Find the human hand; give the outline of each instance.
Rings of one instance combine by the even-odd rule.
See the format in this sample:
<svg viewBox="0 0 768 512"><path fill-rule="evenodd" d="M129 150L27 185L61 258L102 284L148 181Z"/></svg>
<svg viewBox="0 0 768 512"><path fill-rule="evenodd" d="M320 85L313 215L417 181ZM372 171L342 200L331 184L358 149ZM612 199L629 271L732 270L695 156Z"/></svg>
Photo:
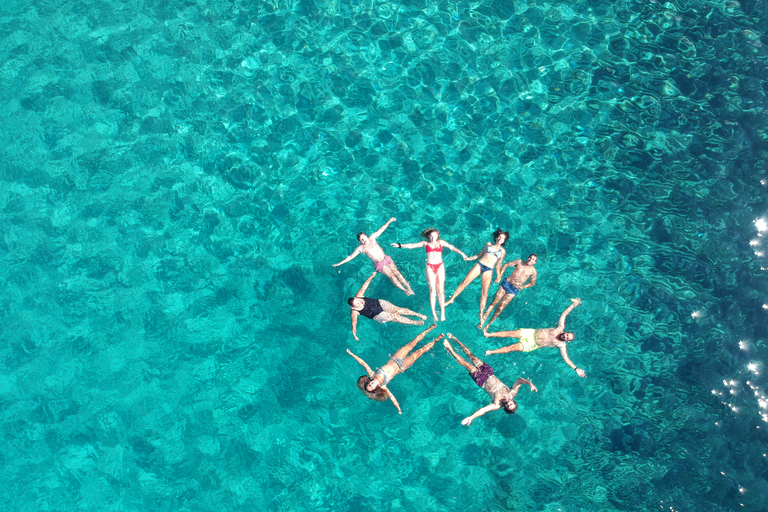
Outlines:
<svg viewBox="0 0 768 512"><path fill-rule="evenodd" d="M576 368L575 371L576 371L578 376L585 379L586 375L585 371L579 368Z"/></svg>
<svg viewBox="0 0 768 512"><path fill-rule="evenodd" d="M348 349L346 349L346 352L350 355L352 355L351 351Z"/></svg>
<svg viewBox="0 0 768 512"><path fill-rule="evenodd" d="M492 352L490 350L486 350L484 355L487 356L492 355Z"/></svg>
<svg viewBox="0 0 768 512"><path fill-rule="evenodd" d="M571 298L570 300L577 306L582 304L582 302L580 298Z"/></svg>
<svg viewBox="0 0 768 512"><path fill-rule="evenodd" d="M473 421L471 417L468 417L461 421L461 423L462 425L467 426L471 425L472 421Z"/></svg>
<svg viewBox="0 0 768 512"><path fill-rule="evenodd" d="M397 219L394 217L393 217L388 221L391 222L395 222Z"/></svg>
<svg viewBox="0 0 768 512"><path fill-rule="evenodd" d="M354 339L357 341L359 341L359 338L355 335L353 335ZM346 351L349 353L349 350Z"/></svg>
<svg viewBox="0 0 768 512"><path fill-rule="evenodd" d="M538 390L534 384L530 383L530 387L532 392L537 392Z"/></svg>

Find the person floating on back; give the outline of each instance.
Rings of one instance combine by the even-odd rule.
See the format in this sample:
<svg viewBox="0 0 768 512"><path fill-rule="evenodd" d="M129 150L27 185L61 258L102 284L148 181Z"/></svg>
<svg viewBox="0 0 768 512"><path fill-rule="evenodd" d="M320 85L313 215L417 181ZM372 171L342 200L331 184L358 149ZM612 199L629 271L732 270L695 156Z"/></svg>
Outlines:
<svg viewBox="0 0 768 512"><path fill-rule="evenodd" d="M575 335L571 332L564 332L566 317L575 307L582 304L581 300L577 298L571 298L573 303L561 314L557 328L521 329L509 331L503 331L490 333L485 330L483 332L486 338L493 337L500 337L519 338L520 342L494 350L487 350L484 355L498 354L518 351L527 352L546 347L557 347L564 361L581 377L586 377L586 373L572 362L568 356L566 344L574 339Z"/></svg>
<svg viewBox="0 0 768 512"><path fill-rule="evenodd" d="M393 322L410 325L423 325L427 318L425 315L417 313L408 309L396 306L385 300L368 298L364 296L366 291L377 272L373 272L353 298L347 299L351 309L351 318L352 332L355 340L360 340L356 334L358 317L361 315L380 323ZM421 320L414 320L406 316L416 316Z"/></svg>
<svg viewBox="0 0 768 512"><path fill-rule="evenodd" d="M486 305L488 292L493 276L493 269L496 268L497 276L501 276L501 266L506 253L503 247L509 238L509 233L498 229L493 234L493 243L488 242L480 252L475 256L468 258L468 261L474 260L478 260L477 264L473 266L464 279L454 292L451 298L445 305L447 306L453 303L456 299L471 282L479 276L481 279L481 294L479 308L479 315L482 322L483 316ZM479 328L483 327L481 322Z"/></svg>
<svg viewBox="0 0 768 512"><path fill-rule="evenodd" d="M477 327L482 328L483 324L490 314L494 307L496 307L495 313L485 328L486 329L499 317L502 312L521 290L535 285L537 278L537 271L534 267L539 257L535 254L531 254L525 261L518 259L506 264L502 266L496 282L501 284L491 304L482 316L480 325ZM507 267L516 267L508 278L503 281L501 279ZM529 284L525 284L528 279L530 279Z"/></svg>
<svg viewBox="0 0 768 512"><path fill-rule="evenodd" d="M424 247L427 255L425 273L430 291L430 301L434 322L438 321L436 310L436 301L439 299L441 314L440 320L445 321L445 294L444 290L445 278L445 266L443 263L443 248L446 248L462 256L466 262L469 258L467 255L446 241L440 238L440 232L433 228L429 228L420 234L428 241L402 244L400 243L392 243L393 247L408 249Z"/></svg>
<svg viewBox="0 0 768 512"><path fill-rule="evenodd" d="M444 340L443 345L462 367L468 370L475 383L491 396L492 403L480 409L462 421L462 425L469 426L474 419L487 413L503 408L506 413L512 414L516 411L518 406L514 399L522 384L528 384L532 392L536 392L537 388L528 380L519 377L510 389L496 377L492 368L478 358L461 342L450 333L446 336L458 343L471 362L467 362L453 349L448 340Z"/></svg>
<svg viewBox="0 0 768 512"><path fill-rule="evenodd" d="M382 366L374 372L365 361L347 349L347 353L353 357L357 362L365 368L367 375L359 377L357 381L357 386L367 397L376 401L384 401L389 398L398 410L399 414L403 414L399 404L392 393L388 390L388 385L394 376L402 373L424 354L431 350L436 342L444 336L442 334L414 352L410 353L426 334L438 326L434 324L414 338L411 342L397 350L393 356Z"/></svg>
<svg viewBox="0 0 768 512"><path fill-rule="evenodd" d="M396 265L390 256L386 255L376 240L396 218L392 216L380 229L368 236L364 232L358 233L357 238L360 244L350 255L340 262L332 265L334 267L344 264L350 261L360 254L364 254L374 263L374 267L376 271L389 277L393 284L402 290L408 295L414 294L409 284L399 271Z"/></svg>

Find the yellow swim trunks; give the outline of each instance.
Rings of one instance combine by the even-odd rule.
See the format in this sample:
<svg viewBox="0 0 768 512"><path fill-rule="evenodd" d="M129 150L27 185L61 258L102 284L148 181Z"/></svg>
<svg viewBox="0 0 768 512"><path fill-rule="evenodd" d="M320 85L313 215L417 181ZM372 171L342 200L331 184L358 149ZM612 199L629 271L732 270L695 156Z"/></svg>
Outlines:
<svg viewBox="0 0 768 512"><path fill-rule="evenodd" d="M534 350L538 348L536 340L535 329L521 329L520 343L523 345L523 352L529 352Z"/></svg>

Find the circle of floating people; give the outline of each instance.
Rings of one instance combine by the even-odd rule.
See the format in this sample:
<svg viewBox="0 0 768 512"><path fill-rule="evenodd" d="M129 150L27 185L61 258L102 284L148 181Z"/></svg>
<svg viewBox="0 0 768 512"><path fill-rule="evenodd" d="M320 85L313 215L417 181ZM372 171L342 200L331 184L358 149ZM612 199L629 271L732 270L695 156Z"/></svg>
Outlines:
<svg viewBox="0 0 768 512"><path fill-rule="evenodd" d="M453 303L476 278L480 277L479 322L477 326L485 338L514 338L515 343L485 351L485 356L515 352L530 352L543 348L556 347L565 363L581 377L586 377L585 371L572 362L567 351L568 343L575 338L574 333L565 330L566 317L583 302L577 298L570 299L572 303L561 314L556 327L528 328L491 332L487 331L514 298L523 290L536 285L538 256L534 254L503 264L506 254L505 245L509 238L509 232L497 229L491 238L475 256L469 256L445 240L439 230L429 227L420 234L424 240L408 243L392 242L391 247L398 249L424 249L426 254L425 276L429 289L433 324L397 350L385 363L374 370L359 356L347 348L347 352L363 367L366 374L358 378L357 387L370 399L377 401L390 400L401 415L401 406L389 388L392 379L406 371L442 339L444 348L467 371L474 382L491 397L491 402L462 420L462 425L469 426L477 418L487 413L501 409L508 414L516 413L518 405L515 399L521 387L526 384L532 392L539 391L530 380L520 377L509 388L496 374L491 366L477 357L467 346L450 333L440 335L416 349L429 333L438 327L437 304L440 310L439 321L446 321L445 308ZM353 337L358 342L357 321L362 316L381 324L391 322L407 325L423 326L428 317L385 300L366 297L366 292L377 274L382 274L408 296L414 295L412 288L400 271L391 256L386 255L377 240L397 218L392 217L380 228L368 236L363 232L357 234L358 247L348 256L332 266L337 268L362 254L368 257L374 265L374 270L354 296L348 299ZM446 303L445 296L446 266L443 259L444 248L459 255L466 261L476 261ZM494 271L499 286L490 305L486 305ZM455 350L452 341L459 346L465 357ZM504 279L507 268L513 269L508 277Z"/></svg>

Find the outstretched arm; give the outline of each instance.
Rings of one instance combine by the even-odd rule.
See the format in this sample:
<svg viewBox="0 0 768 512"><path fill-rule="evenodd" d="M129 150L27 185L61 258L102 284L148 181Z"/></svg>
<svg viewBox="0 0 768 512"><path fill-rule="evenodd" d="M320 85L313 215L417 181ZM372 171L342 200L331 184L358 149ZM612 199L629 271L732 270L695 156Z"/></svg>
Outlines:
<svg viewBox="0 0 768 512"><path fill-rule="evenodd" d="M426 241L422 241L420 242L403 244L399 243L391 243L391 246L397 248L411 249L423 247L428 243Z"/></svg>
<svg viewBox="0 0 768 512"><path fill-rule="evenodd" d="M471 425L472 421L478 417L495 410L499 410L500 406L494 403L492 403L480 409L470 416L462 420L462 425L468 426Z"/></svg>
<svg viewBox="0 0 768 512"><path fill-rule="evenodd" d="M513 385L511 389L511 393L515 394L517 393L522 384L527 384L529 385L532 392L536 392L538 391L536 387L528 380L524 378L521 377L517 379L517 380Z"/></svg>
<svg viewBox="0 0 768 512"><path fill-rule="evenodd" d="M500 282L502 274L501 267L506 254L506 250L502 249L502 253L500 257L498 259L495 266L497 277L496 283Z"/></svg>
<svg viewBox="0 0 768 512"><path fill-rule="evenodd" d="M378 272L374 271L371 275L364 283L360 289L355 295L355 297L364 297L364 294L373 279L377 274Z"/></svg>
<svg viewBox="0 0 768 512"><path fill-rule="evenodd" d="M576 366L570 359L568 356L566 346L560 346L559 349L561 355L563 359L569 367L576 371L579 376L583 378L586 377L586 373L581 369Z"/></svg>
<svg viewBox="0 0 768 512"><path fill-rule="evenodd" d="M343 260L331 266L336 267L346 263L351 260L355 258L360 252L360 246L358 246L352 254L351 254Z"/></svg>
<svg viewBox="0 0 768 512"><path fill-rule="evenodd" d="M518 259L511 262L507 263L502 266L497 274L497 278L495 282L500 283L507 268L516 266L522 263L522 260Z"/></svg>
<svg viewBox="0 0 768 512"><path fill-rule="evenodd" d="M465 253L460 250L444 240L440 240L441 245L458 254L462 256L465 261L470 259Z"/></svg>
<svg viewBox="0 0 768 512"><path fill-rule="evenodd" d="M360 314L356 311L351 311L351 325L353 336L355 340L359 341L359 339L356 333L357 323L358 318Z"/></svg>
<svg viewBox="0 0 768 512"><path fill-rule="evenodd" d="M390 399L397 409L398 413L402 415L402 412L398 402L397 401L392 393L388 389L388 388L384 386L379 386L386 391Z"/></svg>
<svg viewBox="0 0 768 512"><path fill-rule="evenodd" d="M387 228L389 224L397 220L393 217L385 223L380 229L373 233L369 236L369 239L374 239L381 235Z"/></svg>
<svg viewBox="0 0 768 512"><path fill-rule="evenodd" d="M564 310L559 319L558 328L562 331L565 327L565 322L566 318L571 311L577 306L582 304L581 300L577 298L576 299L572 298L571 300L573 304L569 306L566 310Z"/></svg>
<svg viewBox="0 0 768 512"><path fill-rule="evenodd" d="M358 363L364 367L369 377L373 378L374 373L364 360L363 360L348 349L347 348L347 353L353 357Z"/></svg>

